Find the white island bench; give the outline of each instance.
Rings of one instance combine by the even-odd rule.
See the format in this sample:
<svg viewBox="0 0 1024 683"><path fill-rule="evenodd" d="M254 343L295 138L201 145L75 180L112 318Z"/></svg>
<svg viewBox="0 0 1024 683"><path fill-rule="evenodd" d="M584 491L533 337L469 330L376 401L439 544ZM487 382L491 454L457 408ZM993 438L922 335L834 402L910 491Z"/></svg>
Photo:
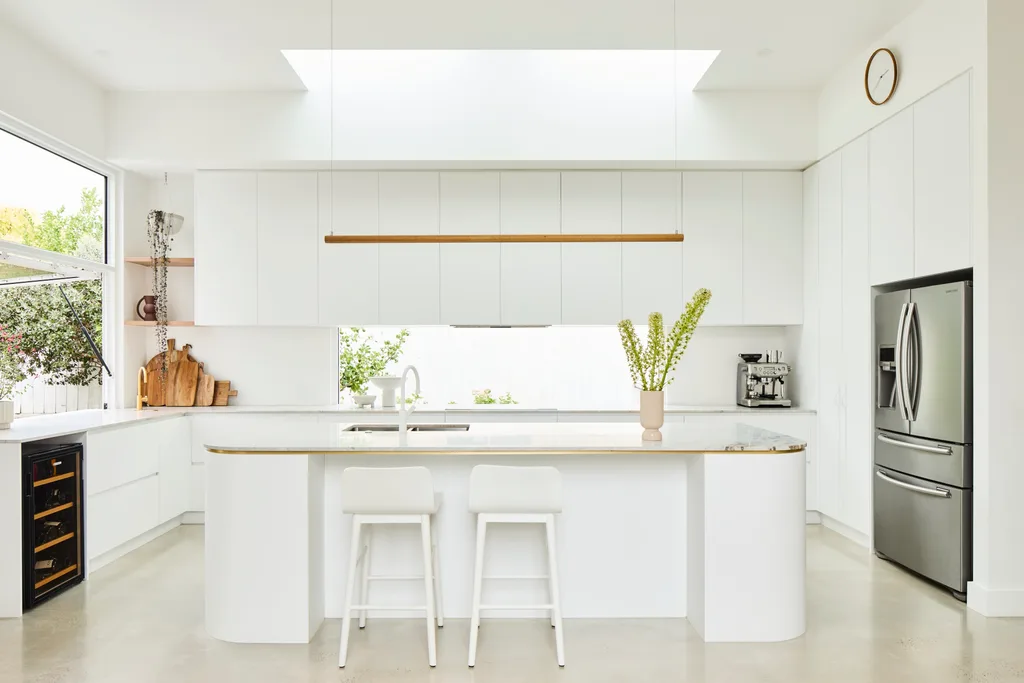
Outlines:
<svg viewBox="0 0 1024 683"><path fill-rule="evenodd" d="M643 442L635 424L475 424L467 431L395 433L350 431L348 424L316 424L286 435L273 426L230 443L206 443L206 629L216 639L248 643L309 643L325 618L341 618L350 530L342 515L339 480L344 467L427 465L444 500L436 522L446 618L466 618L470 615L474 548L474 520L467 510L469 472L475 464L555 465L563 474L565 506L558 522L563 616L597 618L686 617L706 642L765 642L792 639L805 631L805 468L804 441L744 425L666 425L662 442ZM488 542L488 563L495 562L505 574L543 574L543 544L530 536L534 529L497 530ZM422 561L399 534L419 532L397 528L374 538L374 574L414 574ZM537 603L546 589L541 582L496 582L487 587L501 603ZM386 582L380 600L414 605L421 582Z"/></svg>

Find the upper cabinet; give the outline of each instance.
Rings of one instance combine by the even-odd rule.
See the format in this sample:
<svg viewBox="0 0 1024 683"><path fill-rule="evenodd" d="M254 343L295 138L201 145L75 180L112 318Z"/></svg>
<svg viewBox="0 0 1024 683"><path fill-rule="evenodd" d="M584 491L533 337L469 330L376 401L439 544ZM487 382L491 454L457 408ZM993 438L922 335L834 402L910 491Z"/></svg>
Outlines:
<svg viewBox="0 0 1024 683"><path fill-rule="evenodd" d="M914 104L914 191L915 237L914 243L915 277L970 267L972 263L970 74L965 74Z"/></svg>
<svg viewBox="0 0 1024 683"><path fill-rule="evenodd" d="M802 268L803 262L802 175L798 172L744 172L743 177L743 275L743 323L750 325L801 325L803 310L802 296L803 284Z"/></svg>
<svg viewBox="0 0 1024 683"><path fill-rule="evenodd" d="M255 325L258 321L257 290L258 173L244 171L210 171L197 173L195 182L196 216L195 259L195 303L196 323L202 325Z"/></svg>
<svg viewBox="0 0 1024 683"><path fill-rule="evenodd" d="M379 293L378 244L326 244L323 238L327 234L346 235L378 235L378 172L321 172L319 176L319 230L317 241L319 273L318 302L319 307L318 322L322 325L355 326L374 325L379 322Z"/></svg>
<svg viewBox="0 0 1024 683"><path fill-rule="evenodd" d="M562 244L505 243L500 245L500 319L502 325L561 324L561 262ZM500 173L500 232L504 234L557 234L561 232L561 176L560 172L504 171Z"/></svg>
<svg viewBox="0 0 1024 683"><path fill-rule="evenodd" d="M563 243L562 248L562 324L615 324L622 316L622 245L618 243ZM562 173L562 234L622 233L622 174L618 172L584 171Z"/></svg>
<svg viewBox="0 0 1024 683"><path fill-rule="evenodd" d="M318 174L314 172L281 172L260 172L258 176L257 247L257 321L260 325L283 326L312 326L318 324L318 245L320 228L318 210Z"/></svg>
<svg viewBox="0 0 1024 683"><path fill-rule="evenodd" d="M706 288L712 292L712 299L702 319L702 325L740 325L743 321L743 174L739 172L683 172L682 177L682 229L685 241L683 245L683 297L688 302L697 289Z"/></svg>
<svg viewBox="0 0 1024 683"><path fill-rule="evenodd" d="M388 244L379 246L379 323L386 325L427 325L440 323L440 287L439 244ZM380 174L379 193L379 231L381 235L439 235L439 172L388 172Z"/></svg>
<svg viewBox="0 0 1024 683"><path fill-rule="evenodd" d="M622 248L622 316L640 324L646 324L650 312L661 312L669 326L683 310L683 243L623 243ZM681 199L680 174L676 172L622 172L622 234L650 233L671 234L680 232L680 203Z"/></svg>
<svg viewBox="0 0 1024 683"><path fill-rule="evenodd" d="M440 249L440 319L443 324L491 325L500 323L500 269L501 253L499 244L441 244ZM440 233L444 235L475 234L498 235L500 220L499 195L499 172L441 172L440 177Z"/></svg>
<svg viewBox="0 0 1024 683"><path fill-rule="evenodd" d="M870 277L872 285L911 279L914 275L914 112L912 107L898 114L871 131L869 135L870 231L871 264Z"/></svg>

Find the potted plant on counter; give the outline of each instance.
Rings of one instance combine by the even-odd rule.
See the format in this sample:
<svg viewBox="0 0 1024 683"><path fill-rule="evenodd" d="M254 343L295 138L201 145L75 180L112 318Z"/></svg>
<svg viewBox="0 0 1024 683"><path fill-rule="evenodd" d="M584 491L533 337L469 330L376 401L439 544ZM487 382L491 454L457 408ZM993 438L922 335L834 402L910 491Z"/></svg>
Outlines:
<svg viewBox="0 0 1024 683"><path fill-rule="evenodd" d="M376 396L368 395L370 378L383 376L389 364L396 362L400 356L405 342L409 335L408 329L402 329L393 339L380 342L363 328L352 328L348 331L343 330L339 332L340 357L339 355L340 389L349 391L357 406L372 406Z"/></svg>
<svg viewBox="0 0 1024 683"><path fill-rule="evenodd" d="M648 320L649 326L646 346L641 342L631 321L627 319L620 322L618 326L629 369L634 385L641 390L640 407L640 420L644 430L642 440L660 441L662 436L659 430L664 422L664 387L675 379L670 376L685 351L706 308L711 297L711 291L702 288L696 292L666 338L662 313L651 313Z"/></svg>

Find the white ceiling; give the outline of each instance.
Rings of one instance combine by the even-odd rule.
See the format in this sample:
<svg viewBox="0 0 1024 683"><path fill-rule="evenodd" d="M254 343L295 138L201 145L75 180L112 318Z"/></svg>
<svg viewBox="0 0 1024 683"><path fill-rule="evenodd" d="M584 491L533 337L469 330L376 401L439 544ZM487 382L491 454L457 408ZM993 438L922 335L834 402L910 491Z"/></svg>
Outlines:
<svg viewBox="0 0 1024 683"><path fill-rule="evenodd" d="M910 13L923 0L332 0L306 0L0 0L0 18L25 32L108 90L175 91L267 90L302 89L301 83L279 51L283 49L313 48L364 49L601 49L722 49L722 53L698 86L702 89L811 89L822 85L835 67Z"/></svg>

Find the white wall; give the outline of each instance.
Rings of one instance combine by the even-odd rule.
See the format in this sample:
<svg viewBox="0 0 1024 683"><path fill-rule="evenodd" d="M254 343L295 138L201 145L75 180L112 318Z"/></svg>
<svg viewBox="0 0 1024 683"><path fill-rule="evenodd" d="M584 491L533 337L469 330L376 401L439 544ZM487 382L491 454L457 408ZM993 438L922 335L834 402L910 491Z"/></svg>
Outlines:
<svg viewBox="0 0 1024 683"><path fill-rule="evenodd" d="M68 65L40 47L10 26L0 22L0 64L4 65L0 72L0 111L61 141L85 153L101 159L105 158L106 147L105 136L106 121L104 92Z"/></svg>

